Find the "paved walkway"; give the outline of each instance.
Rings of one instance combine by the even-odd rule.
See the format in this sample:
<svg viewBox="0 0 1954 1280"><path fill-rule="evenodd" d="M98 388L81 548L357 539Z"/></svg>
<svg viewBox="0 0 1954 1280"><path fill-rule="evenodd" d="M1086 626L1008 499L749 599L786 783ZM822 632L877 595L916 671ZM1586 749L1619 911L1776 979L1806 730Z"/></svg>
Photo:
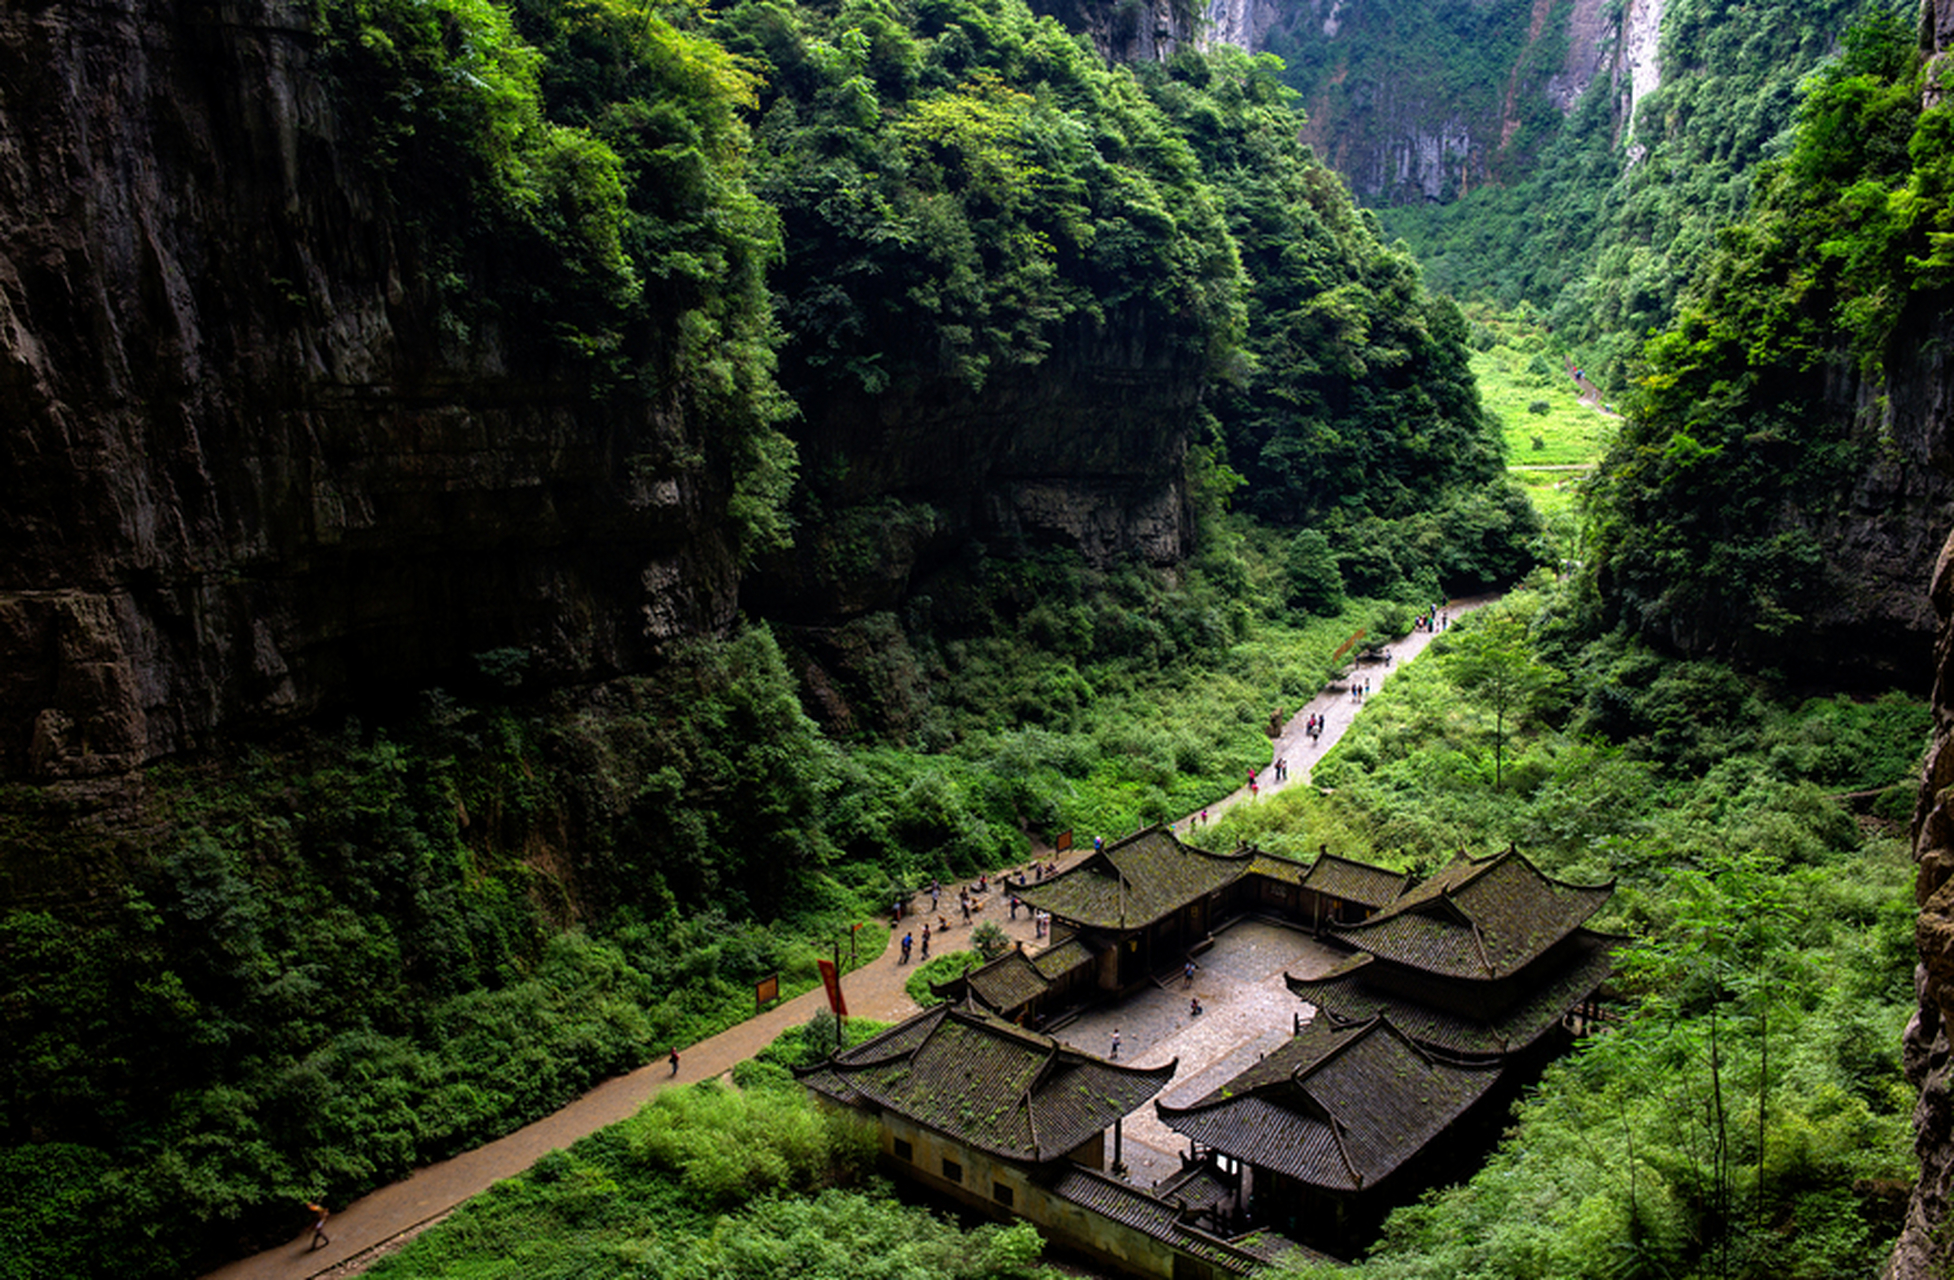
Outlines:
<svg viewBox="0 0 1954 1280"><path fill-rule="evenodd" d="M825 1003L825 992L818 987L683 1051L676 1076L664 1059L604 1083L552 1115L486 1145L415 1172L405 1180L373 1192L334 1213L328 1225L331 1244L309 1252L309 1228L286 1245L237 1261L209 1274L204 1280L306 1280L325 1275L354 1276L391 1244L499 1181L523 1172L541 1156L633 1115L661 1088L719 1077L762 1049L788 1027L806 1023ZM1334 683L1295 713L1271 747L1270 761L1284 757L1292 763L1289 779L1262 787L1263 794L1308 781L1308 759L1317 758L1340 738L1362 707L1345 683ZM843 991L851 1014L894 1022L916 1011L903 986L913 968L897 963L898 949L893 946L844 978ZM1394 662L1362 664L1351 678L1380 681L1427 646L1433 635L1416 631L1390 645ZM1012 921L1001 895L990 893L985 910L972 921L996 920L1010 936L1037 950L1028 913ZM969 929L951 909L952 930L933 942L936 955L968 947ZM1210 819L1251 798L1247 786L1207 806ZM1302 730L1308 715L1319 712L1327 718L1324 733L1314 745ZM1089 841L1064 855L1038 854L1067 868L1090 853ZM1497 597L1451 601L1452 619ZM1177 834L1189 834L1189 822L1174 823ZM955 908L954 886L944 905ZM1132 1036L1136 1053L1143 1041Z"/></svg>
<svg viewBox="0 0 1954 1280"><path fill-rule="evenodd" d="M1391 660L1356 663L1290 716L1281 734L1270 743L1269 766L1279 759L1289 762L1289 776L1282 782L1275 781L1272 767L1265 766L1258 775L1259 794L1252 794L1246 784L1205 809L1210 822L1237 804L1248 803L1291 786L1309 784L1313 765L1348 731L1364 704L1350 695L1353 682L1371 680L1373 693L1403 664L1421 654L1438 633L1415 631L1384 646ZM1497 594L1450 600L1441 611L1451 622L1500 598ZM1304 730L1309 718L1318 713L1326 718L1321 737L1313 741ZM1189 835L1189 820L1174 823L1176 834ZM1198 843L1198 826L1189 838Z"/></svg>

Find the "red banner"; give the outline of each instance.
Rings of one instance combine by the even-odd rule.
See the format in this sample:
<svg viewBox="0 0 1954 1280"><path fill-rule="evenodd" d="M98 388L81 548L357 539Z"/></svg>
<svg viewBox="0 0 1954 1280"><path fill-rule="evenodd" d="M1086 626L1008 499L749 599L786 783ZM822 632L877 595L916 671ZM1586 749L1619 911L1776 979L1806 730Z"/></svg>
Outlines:
<svg viewBox="0 0 1954 1280"><path fill-rule="evenodd" d="M822 958L817 963L831 1006L837 1017L845 1018L848 1014L841 987L839 973L833 962Z"/></svg>

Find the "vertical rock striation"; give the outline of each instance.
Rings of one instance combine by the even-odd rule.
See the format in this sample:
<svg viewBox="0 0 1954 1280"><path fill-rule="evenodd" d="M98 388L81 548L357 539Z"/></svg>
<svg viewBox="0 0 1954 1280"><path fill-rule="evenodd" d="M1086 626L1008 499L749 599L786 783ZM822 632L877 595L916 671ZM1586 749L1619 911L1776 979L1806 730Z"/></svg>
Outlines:
<svg viewBox="0 0 1954 1280"><path fill-rule="evenodd" d="M1954 1019L1954 535L1948 537L1932 573L1931 601L1940 623L1935 649L1934 728L1913 825L1916 877L1918 963L1914 974L1920 1007L1904 1033L1903 1058L1908 1077L1920 1088L1913 1122L1920 1173L1909 1203L1906 1224L1886 1272L1887 1280L1926 1280L1947 1275L1950 1261L1948 1207L1954 1188L1954 1099L1950 1098L1951 1075L1950 1021ZM1946 357L1954 338L1954 318L1944 306L1908 345L1907 359L1895 362L1889 387L1896 417L1922 428L1935 466L1954 476L1954 372Z"/></svg>
<svg viewBox="0 0 1954 1280"><path fill-rule="evenodd" d="M1234 44L1255 53L1268 48L1311 68L1317 86L1308 92L1306 139L1345 176L1362 199L1383 203L1441 202L1455 198L1508 169L1512 150L1524 144L1530 102L1542 99L1563 114L1570 112L1594 82L1605 77L1618 87L1621 122L1657 84L1656 43L1663 0L1634 0L1618 11L1594 0L1555 7L1541 2L1498 19L1467 6L1403 12L1363 0L1209 0L1200 37L1203 45ZM1499 83L1461 84L1453 60L1468 56L1481 62L1490 47L1512 48ZM1389 74L1378 74L1362 53L1382 43L1392 48ZM1548 66L1535 52L1545 42L1558 42L1564 50L1556 66ZM1412 36L1424 39L1423 48L1402 47Z"/></svg>
<svg viewBox="0 0 1954 1280"><path fill-rule="evenodd" d="M726 624L737 578L723 518L727 480L697 460L696 426L653 403L605 404L499 332L447 326L416 244L383 181L346 149L343 108L317 70L306 7L273 0L114 0L87 6L29 4L0 12L0 399L6 406L0 510L0 776L53 780L112 776L229 727L267 724L467 671L472 653L517 646L557 679L593 678L631 666L661 640Z"/></svg>

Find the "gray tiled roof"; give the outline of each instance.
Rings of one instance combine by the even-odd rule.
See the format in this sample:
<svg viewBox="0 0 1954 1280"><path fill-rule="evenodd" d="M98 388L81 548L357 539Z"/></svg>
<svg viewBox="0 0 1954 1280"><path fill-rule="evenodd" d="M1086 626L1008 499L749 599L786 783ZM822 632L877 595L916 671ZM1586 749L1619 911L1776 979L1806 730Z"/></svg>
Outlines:
<svg viewBox="0 0 1954 1280"><path fill-rule="evenodd" d="M1281 883L1296 885L1305 883L1311 871L1311 864L1257 849L1251 853L1246 870L1247 874L1256 874Z"/></svg>
<svg viewBox="0 0 1954 1280"><path fill-rule="evenodd" d="M977 1011L940 1004L800 1075L803 1084L852 1106L885 1109L1010 1161L1037 1163L1059 1159L1154 1096L1173 1076L1178 1061L1151 1068L1130 1067L1086 1055Z"/></svg>
<svg viewBox="0 0 1954 1280"><path fill-rule="evenodd" d="M1479 1017L1472 1011L1445 1010L1392 993L1369 981L1372 958L1362 954L1315 979L1285 977L1291 992L1321 1009L1334 1021L1344 1023L1364 1022L1381 1014L1418 1043L1453 1055L1512 1054L1530 1045L1555 1026L1565 1013L1596 990L1611 972L1610 952L1624 940L1582 929L1576 931L1535 988L1491 1019Z"/></svg>
<svg viewBox="0 0 1954 1280"><path fill-rule="evenodd" d="M1331 1191L1353 1192L1377 1185L1463 1115L1500 1075L1498 1064L1453 1062L1427 1053L1382 1018L1358 1025L1334 1027L1320 1020L1213 1093L1184 1109L1155 1104L1162 1122L1193 1140L1250 1163Z"/></svg>
<svg viewBox="0 0 1954 1280"><path fill-rule="evenodd" d="M1223 855L1180 843L1168 830L1154 828L1111 845L1057 876L1019 890L1021 900L1082 927L1111 931L1136 930L1250 874L1311 889L1370 907L1382 906L1404 888L1405 875L1325 853L1310 863L1248 847Z"/></svg>
<svg viewBox="0 0 1954 1280"><path fill-rule="evenodd" d="M1076 968L1093 963L1093 953L1080 939L1073 937L1034 955L1031 962L1045 978L1054 980Z"/></svg>
<svg viewBox="0 0 1954 1280"><path fill-rule="evenodd" d="M1075 1166L1066 1169L1050 1189L1054 1195L1201 1259L1242 1275L1257 1269L1259 1257L1182 1223L1176 1206L1153 1195L1090 1170Z"/></svg>
<svg viewBox="0 0 1954 1280"><path fill-rule="evenodd" d="M996 1010L1016 1008L1044 993L1051 984L1035 965L1032 959L1018 951L1013 950L966 975L970 987L983 1003Z"/></svg>
<svg viewBox="0 0 1954 1280"><path fill-rule="evenodd" d="M1390 871L1380 867L1325 853L1318 857L1303 882L1306 887L1319 893L1372 908L1381 908L1402 894L1411 878L1407 873Z"/></svg>
<svg viewBox="0 0 1954 1280"><path fill-rule="evenodd" d="M1154 828L1117 842L1057 876L1020 890L1020 898L1060 919L1099 929L1136 929L1157 920L1205 894L1228 886L1243 873L1249 863L1246 855L1221 855L1183 845L1164 829Z"/></svg>
<svg viewBox="0 0 1954 1280"><path fill-rule="evenodd" d="M1612 884L1590 887L1569 885L1546 877L1521 855L1511 850L1484 860L1461 858L1398 897L1371 919L1334 931L1347 943L1382 959L1438 976L1494 980L1516 973L1591 917L1612 894Z"/></svg>

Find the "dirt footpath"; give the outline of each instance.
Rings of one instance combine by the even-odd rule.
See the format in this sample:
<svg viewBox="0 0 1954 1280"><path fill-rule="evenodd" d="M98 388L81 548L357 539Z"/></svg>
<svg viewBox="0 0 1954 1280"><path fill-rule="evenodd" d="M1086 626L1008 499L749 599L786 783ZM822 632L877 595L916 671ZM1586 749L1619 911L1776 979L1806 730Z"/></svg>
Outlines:
<svg viewBox="0 0 1954 1280"><path fill-rule="evenodd" d="M497 1182L520 1173L544 1155L630 1116L662 1088L718 1077L761 1050L788 1027L805 1023L825 1004L825 992L818 987L711 1038L683 1049L676 1075L662 1055L646 1067L604 1083L556 1113L486 1145L415 1172L405 1180L373 1192L334 1213L327 1226L331 1244L310 1252L309 1220L301 1205L292 1205L293 1241L211 1272L203 1280L306 1280L357 1275L411 1234ZM1260 777L1263 794L1309 781L1309 764L1342 737L1364 704L1351 698L1349 680L1371 679L1374 688L1428 645L1433 634L1417 632L1391 643L1392 663L1363 663L1297 711L1272 744L1268 763L1286 757L1291 776L1279 784L1265 766ZM913 967L899 964L898 932L883 954L843 978L843 994L851 1014L894 1022L916 1011L903 986ZM991 919L1032 952L1041 949L1027 910L1011 917L1007 898L993 889L969 925L963 924L952 884L943 899L953 928L932 938L935 954L967 948L970 928ZM1208 806L1209 819L1251 798L1246 786ZM1453 600L1447 607L1453 621L1498 597ZM1324 732L1314 745L1302 729L1309 715L1320 712L1327 718ZM1064 855L1039 854L1068 868L1089 853L1089 841ZM1188 820L1174 824L1178 834L1189 834Z"/></svg>
<svg viewBox="0 0 1954 1280"><path fill-rule="evenodd" d="M1238 803L1248 803L1291 786L1309 784L1313 765L1349 730L1365 703L1351 697L1352 684L1370 680L1373 693L1404 664L1421 653L1439 633L1415 631L1384 646L1391 661L1358 662L1291 715L1279 736L1272 740L1268 759L1259 768L1257 783L1260 794L1252 794L1246 784L1206 808L1210 822ZM1454 624L1466 614L1500 599L1499 594L1453 599L1443 606L1443 612ZM1312 740L1304 729L1310 717L1320 713L1326 720L1320 738ZM1288 762L1288 778L1276 782L1271 765L1278 759ZM1185 835L1191 831L1187 819L1175 825L1176 832Z"/></svg>

